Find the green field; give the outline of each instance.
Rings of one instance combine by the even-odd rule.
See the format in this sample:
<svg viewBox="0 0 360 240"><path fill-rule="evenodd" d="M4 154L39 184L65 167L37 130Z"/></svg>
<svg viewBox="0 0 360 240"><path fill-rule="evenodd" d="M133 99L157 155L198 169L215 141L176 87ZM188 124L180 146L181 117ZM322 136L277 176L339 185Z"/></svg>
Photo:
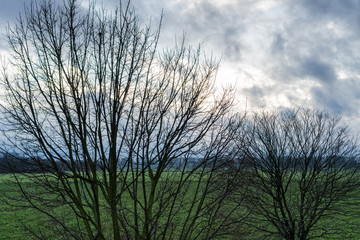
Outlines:
<svg viewBox="0 0 360 240"><path fill-rule="evenodd" d="M52 228L53 224L41 213L33 209L25 208L15 208L7 204L3 193L12 196L18 194L18 186L14 183L8 182L12 175L0 175L0 209L1 213L0 222L0 240L19 239L35 239L29 231L28 227L36 233L40 233L40 232L51 239L56 239L55 235L47 236L47 229ZM358 194L359 195L342 203L344 211L352 214L345 215L340 213L331 218L325 218L318 224L326 228L330 228L335 230L330 234L316 239L360 239L360 199L360 189ZM257 230L247 227L248 236L243 236L224 238L222 239L262 239ZM75 218L70 214L66 214L65 209L57 209L58 212L66 217L68 222L76 224ZM276 237L267 239L278 239Z"/></svg>

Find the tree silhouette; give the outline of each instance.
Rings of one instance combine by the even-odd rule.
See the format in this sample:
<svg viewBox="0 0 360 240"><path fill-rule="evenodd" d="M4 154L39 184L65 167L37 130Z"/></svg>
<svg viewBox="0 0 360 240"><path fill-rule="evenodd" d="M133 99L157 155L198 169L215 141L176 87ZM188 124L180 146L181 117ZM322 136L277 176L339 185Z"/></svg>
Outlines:
<svg viewBox="0 0 360 240"><path fill-rule="evenodd" d="M353 138L348 128L340 124L340 117L325 112L305 109L299 109L281 112L262 112L254 115L253 119L246 127L246 141L242 142L245 137L241 137L241 142L247 144L244 153L249 169L247 177L250 186L245 194L245 202L252 214L249 220L252 225L266 233L287 239L310 239L321 236L333 229L329 226L322 226L318 224L319 220L336 215L335 213L344 213L343 201L351 198L358 188L359 184L358 164L353 164L359 160L357 140Z"/></svg>
<svg viewBox="0 0 360 240"><path fill-rule="evenodd" d="M223 234L232 227L231 214L239 208L239 204L228 204L230 192L227 188L231 181L222 182L223 190L217 187L220 170L237 155L233 145L239 117L230 116L233 99L232 89L225 89L221 95L215 91L214 83L219 62L201 57L201 50L185 46L184 42L174 48L161 52L157 50L160 27L154 31L140 22L130 3L122 4L111 14L96 10L93 5L86 11L77 0L67 0L61 5L45 0L34 2L8 31L7 37L11 53L10 67L4 70L1 80L6 93L2 101L3 127L8 142L2 146L4 150L14 149L23 156L45 160L37 162L47 173L25 173L26 179L14 175L22 193L16 199L21 206L26 201L29 207L36 209L52 220L46 226L67 239L209 239ZM46 237L48 232L33 231L40 238ZM70 215L76 219L76 224L69 220Z"/></svg>

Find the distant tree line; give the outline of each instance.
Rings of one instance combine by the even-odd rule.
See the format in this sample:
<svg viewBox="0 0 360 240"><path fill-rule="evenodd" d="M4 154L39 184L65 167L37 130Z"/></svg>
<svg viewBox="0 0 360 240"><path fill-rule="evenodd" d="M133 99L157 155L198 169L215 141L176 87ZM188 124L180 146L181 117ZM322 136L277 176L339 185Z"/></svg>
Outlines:
<svg viewBox="0 0 360 240"><path fill-rule="evenodd" d="M4 154L0 159L0 174L17 173L39 173L52 172L52 167L48 164L48 160L40 158L29 157L19 156L11 154ZM345 162L347 165L343 166L338 163L338 168L349 169L359 168L360 164L357 160L353 159L347 159L339 157L339 162ZM249 159L244 158L241 163L237 163L244 169L252 169ZM173 169L177 169L184 166L185 159L175 159ZM69 171L68 167L60 162L57 162L58 167L64 171ZM80 169L85 169L85 161L79 161L76 166ZM221 167L225 169L228 168L233 168L235 165L227 163L227 164ZM288 156L278 160L281 162L285 162L292 157ZM196 162L200 161L192 157L191 161L193 165L196 166ZM126 164L125 160L119 164L119 170ZM101 170L101 165L98 165L96 169ZM313 163L309 163L309 167L313 167Z"/></svg>
<svg viewBox="0 0 360 240"><path fill-rule="evenodd" d="M43 158L37 157L27 157L16 154L9 153L5 153L0 158L0 174L17 173L40 173L51 172L54 170L48 160ZM194 166L200 161L198 159L194 158L187 159L183 158L174 159L172 166L168 169L177 169L186 165L189 167ZM55 163L61 170L65 172L70 170L68 166L59 161ZM75 164L79 170L85 170L86 166L86 162L80 160ZM121 169L126 166L126 159L121 160L123 161L119 161L118 168ZM103 166L99 163L96 169L101 170Z"/></svg>
<svg viewBox="0 0 360 240"><path fill-rule="evenodd" d="M43 164L41 165L36 164L36 162L43 161L45 164L45 160L32 158L20 157L16 157L9 154L10 155L5 155L0 158L0 173L38 173L45 172L49 171L49 168L44 168L39 166L43 166Z"/></svg>
<svg viewBox="0 0 360 240"><path fill-rule="evenodd" d="M40 158L41 157L29 157L19 156L16 154L4 154L0 159L0 174L15 173L40 173L51 172L51 166L48 161L48 160ZM58 165L63 168L64 171L67 171L66 166L61 166L61 164L59 161Z"/></svg>

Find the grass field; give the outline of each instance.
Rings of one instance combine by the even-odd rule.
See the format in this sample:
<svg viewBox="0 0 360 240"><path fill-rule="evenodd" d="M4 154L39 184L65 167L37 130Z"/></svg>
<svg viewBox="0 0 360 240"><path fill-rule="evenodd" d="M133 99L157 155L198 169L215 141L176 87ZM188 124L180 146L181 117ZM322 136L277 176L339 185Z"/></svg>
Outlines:
<svg viewBox="0 0 360 240"><path fill-rule="evenodd" d="M16 209L10 206L4 202L5 198L3 194L4 193L8 194L17 190L17 186L8 182L9 175L0 175L0 209L1 213L0 222L0 240L11 239L31 239L30 233L26 229L22 223L27 223L30 227L35 229L39 227L41 223L41 215L34 210L30 209Z"/></svg>
<svg viewBox="0 0 360 240"><path fill-rule="evenodd" d="M54 226L48 219L45 215L34 209L28 208L26 203L20 203L26 206L20 207L14 207L8 204L12 202L8 197L19 195L19 188L17 184L11 181L12 176L5 174L0 174L0 209L1 213L0 220L0 240L7 240L14 239L18 240L27 239L38 239L30 232L33 231L36 233L41 233L49 239L56 239L56 236L47 235L49 227L50 228ZM67 216L69 219L69 221L73 221L73 224L77 224L72 216ZM59 213L65 213L62 209L58 209ZM19 202L13 202L18 206ZM4 194L8 195L6 198Z"/></svg>
<svg viewBox="0 0 360 240"><path fill-rule="evenodd" d="M22 208L15 208L6 204L4 195L0 194L0 209L1 213L0 222L0 240L23 239L35 239L24 225L38 233L43 232L46 236L47 229L52 227L51 222L46 223L44 215L34 209ZM346 212L351 212L351 215L345 215L341 213L331 218L325 218L318 224L326 228L336 229L331 234L319 239L360 239L360 190L358 195L352 199L349 199L343 203L343 207ZM8 180L11 178L11 175L0 175L0 193L12 194L16 194L18 188L16 184L10 184ZM249 228L250 235L246 237L240 235L238 239L261 239L256 230ZM75 218L70 215L67 215L68 221L72 221L76 224ZM56 239L56 236L47 236L51 239ZM60 208L58 211L64 213ZM271 239L278 239L276 238L268 238Z"/></svg>

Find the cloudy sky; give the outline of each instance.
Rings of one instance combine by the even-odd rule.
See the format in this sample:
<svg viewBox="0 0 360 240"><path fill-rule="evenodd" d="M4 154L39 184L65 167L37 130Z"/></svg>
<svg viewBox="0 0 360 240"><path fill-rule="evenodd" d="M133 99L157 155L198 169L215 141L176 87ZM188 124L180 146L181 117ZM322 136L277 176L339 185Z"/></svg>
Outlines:
<svg viewBox="0 0 360 240"><path fill-rule="evenodd" d="M196 45L202 43L206 53L221 57L221 68L218 75L218 85L236 84L239 109L274 108L285 108L295 106L308 106L342 114L350 125L360 129L360 1L355 0L194 0L132 0L133 4L145 22L152 17L152 21L158 20L162 9L164 13L161 42L161 46L172 46L175 38L180 39L185 31L188 44ZM2 0L0 11L0 32L4 34L6 22L13 22L18 14L23 8L24 3L28 4L31 0ZM110 8L119 0L97 0ZM2 35L0 41L0 52L6 51L6 44Z"/></svg>

